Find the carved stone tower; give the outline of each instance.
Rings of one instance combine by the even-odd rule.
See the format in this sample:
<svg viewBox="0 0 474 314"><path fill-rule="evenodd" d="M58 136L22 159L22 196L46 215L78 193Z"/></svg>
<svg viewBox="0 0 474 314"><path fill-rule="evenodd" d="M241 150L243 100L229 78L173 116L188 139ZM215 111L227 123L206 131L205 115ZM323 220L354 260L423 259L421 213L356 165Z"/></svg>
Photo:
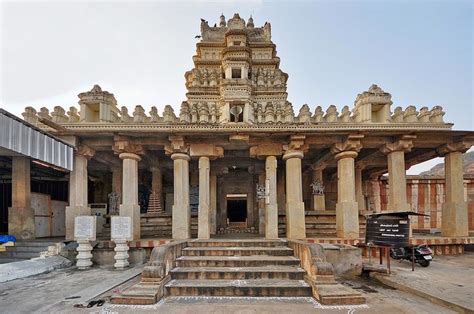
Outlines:
<svg viewBox="0 0 474 314"><path fill-rule="evenodd" d="M252 18L246 23L237 13L234 16L226 22L225 17L221 16L219 26L210 27L207 21L201 20L201 39L197 46L197 53L193 58L195 67L190 71L186 72L187 102L182 104L180 118L182 122L214 122L225 123L230 122L251 124L269 122L292 122L294 118L286 119L287 115L294 112L287 100L286 83L289 76L279 69L280 60L276 55L276 47L271 40L271 27L268 22L262 27L255 27ZM267 112L273 121L266 121Z"/></svg>

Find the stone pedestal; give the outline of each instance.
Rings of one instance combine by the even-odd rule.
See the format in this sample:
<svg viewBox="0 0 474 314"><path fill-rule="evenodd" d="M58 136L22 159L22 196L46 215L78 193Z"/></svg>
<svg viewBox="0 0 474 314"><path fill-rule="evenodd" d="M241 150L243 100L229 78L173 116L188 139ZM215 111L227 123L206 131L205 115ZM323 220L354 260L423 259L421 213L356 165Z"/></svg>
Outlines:
<svg viewBox="0 0 474 314"><path fill-rule="evenodd" d="M355 198L355 184L354 159L357 155L357 152L353 151L345 151L334 155L338 163L338 201L336 205L336 228L338 237L343 238L354 239L359 238L358 204Z"/></svg>
<svg viewBox="0 0 474 314"><path fill-rule="evenodd" d="M323 194L313 194L313 209L316 210L325 210L325 195ZM313 182L319 181L322 184L324 184L323 175L323 168L314 168L313 171Z"/></svg>
<svg viewBox="0 0 474 314"><path fill-rule="evenodd" d="M78 269L83 270L88 269L92 266L92 262L91 260L92 256L91 251L92 251L92 247L89 240L80 239L82 240L77 240L78 245L77 249L78 253L77 257L77 261L76 266L77 264Z"/></svg>
<svg viewBox="0 0 474 314"><path fill-rule="evenodd" d="M462 159L463 153L459 151L453 151L445 155L445 185L446 197L442 209L442 236L449 237L464 237L469 236L467 204L464 199L463 170L463 161Z"/></svg>
<svg viewBox="0 0 474 314"><path fill-rule="evenodd" d="M148 205L147 214L154 214L163 212L162 203L162 175L160 167L151 167L152 177L152 187Z"/></svg>
<svg viewBox="0 0 474 314"><path fill-rule="evenodd" d="M116 239L115 241L114 239L115 245L115 249L114 247L115 254L114 258L116 262L115 261L114 267L117 269L123 269L130 265L128 260L129 256L128 251L129 251L129 247L126 240L120 240Z"/></svg>
<svg viewBox="0 0 474 314"><path fill-rule="evenodd" d="M267 156L265 166L266 172L266 176L268 191L266 191L267 195L267 199L265 203L265 237L268 239L274 239L278 238L278 216L277 193L277 160L275 156Z"/></svg>
<svg viewBox="0 0 474 314"><path fill-rule="evenodd" d="M189 163L190 157L184 153L174 153L170 156L174 162L174 203L172 209L172 235L173 239L187 239L191 237L190 228L190 224L191 218L190 214L189 193Z"/></svg>
<svg viewBox="0 0 474 314"><path fill-rule="evenodd" d="M85 154L81 154L78 152L83 152L87 149L81 149L75 154L73 171L70 173L69 184L69 206L66 206L65 211L66 240L74 240L74 230L75 218L78 216L86 216L91 214L91 210L88 206L88 173L87 168L88 160L93 154L89 148L89 153Z"/></svg>
<svg viewBox="0 0 474 314"><path fill-rule="evenodd" d="M210 237L210 184L209 180L210 164L209 158L203 156L199 158L199 195L198 218L198 239L209 239Z"/></svg>
<svg viewBox="0 0 474 314"><path fill-rule="evenodd" d="M299 151L287 151L283 156L283 160L286 161L286 215L287 237L291 239L302 239L306 237L305 224L305 211L302 192L302 183L301 160L303 157L303 152Z"/></svg>
<svg viewBox="0 0 474 314"><path fill-rule="evenodd" d="M12 206L9 210L8 215L8 226L9 234L13 235L19 239L31 239L35 238L35 221L34 210L31 206L31 190L30 167L30 159L26 157L12 157Z"/></svg>
<svg viewBox="0 0 474 314"><path fill-rule="evenodd" d="M122 153L118 156L123 160L123 173L122 177L123 185L122 189L123 193L122 198L122 203L120 206L120 216L126 216L131 217L132 223L132 239L135 240L140 239L140 208L138 204L138 162L142 159L137 154L129 153Z"/></svg>

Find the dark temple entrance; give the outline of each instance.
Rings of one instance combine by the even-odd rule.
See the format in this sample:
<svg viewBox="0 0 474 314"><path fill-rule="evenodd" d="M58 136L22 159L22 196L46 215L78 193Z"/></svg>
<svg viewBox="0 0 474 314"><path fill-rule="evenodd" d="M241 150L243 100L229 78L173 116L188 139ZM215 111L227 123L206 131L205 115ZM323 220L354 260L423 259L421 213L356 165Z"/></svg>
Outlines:
<svg viewBox="0 0 474 314"><path fill-rule="evenodd" d="M247 220L247 200L245 199L228 199L227 202L227 216L229 223L238 222L245 223Z"/></svg>

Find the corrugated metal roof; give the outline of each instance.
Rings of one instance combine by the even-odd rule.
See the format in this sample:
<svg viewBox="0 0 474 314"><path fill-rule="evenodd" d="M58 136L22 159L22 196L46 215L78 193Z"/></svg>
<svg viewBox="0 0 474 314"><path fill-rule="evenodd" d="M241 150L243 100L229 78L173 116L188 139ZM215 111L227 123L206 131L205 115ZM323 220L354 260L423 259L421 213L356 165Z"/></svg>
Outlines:
<svg viewBox="0 0 474 314"><path fill-rule="evenodd" d="M48 163L52 165L72 171L73 167L73 146L38 128L0 108L0 146L23 155L29 157Z"/></svg>

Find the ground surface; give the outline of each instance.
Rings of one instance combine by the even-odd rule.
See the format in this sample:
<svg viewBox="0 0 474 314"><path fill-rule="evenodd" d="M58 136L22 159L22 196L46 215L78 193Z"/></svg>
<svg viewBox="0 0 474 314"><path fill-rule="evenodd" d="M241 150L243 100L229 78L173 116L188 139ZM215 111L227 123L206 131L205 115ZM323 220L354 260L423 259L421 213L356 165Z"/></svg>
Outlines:
<svg viewBox="0 0 474 314"><path fill-rule="evenodd" d="M71 269L56 270L50 273L15 280L4 283L0 286L0 307L2 313L30 313L34 312L61 313L127 313L132 312L157 313L316 313L454 313L454 312L412 294L390 288L382 285L373 279L362 279L344 282L359 290L367 297L367 308L356 307L332 308L323 307L308 298L302 298L289 300L282 298L260 299L238 298L240 299L195 297L191 298L168 298L153 306L124 307L107 304L100 308L82 309L74 308L73 304L85 297L100 291L110 282L119 276L124 277L124 273L115 271L110 268L96 268L86 271ZM470 282L474 257L473 253L462 256L439 257L435 259L432 266L428 268L417 267L415 272L411 273L410 264L396 264L396 272L402 279L408 276L422 278L429 278L425 286L441 287L445 285L444 294L450 294L450 290L461 299L473 300L474 283ZM128 277L132 277L140 267L129 271ZM66 300L65 297L77 297L79 298Z"/></svg>
<svg viewBox="0 0 474 314"><path fill-rule="evenodd" d="M474 252L468 252L468 253L456 256L435 256L430 266L426 268L417 266L412 272L411 263L405 261L401 263L392 261L392 269L395 275L387 278L397 285L402 285L438 299L457 305L474 312Z"/></svg>

